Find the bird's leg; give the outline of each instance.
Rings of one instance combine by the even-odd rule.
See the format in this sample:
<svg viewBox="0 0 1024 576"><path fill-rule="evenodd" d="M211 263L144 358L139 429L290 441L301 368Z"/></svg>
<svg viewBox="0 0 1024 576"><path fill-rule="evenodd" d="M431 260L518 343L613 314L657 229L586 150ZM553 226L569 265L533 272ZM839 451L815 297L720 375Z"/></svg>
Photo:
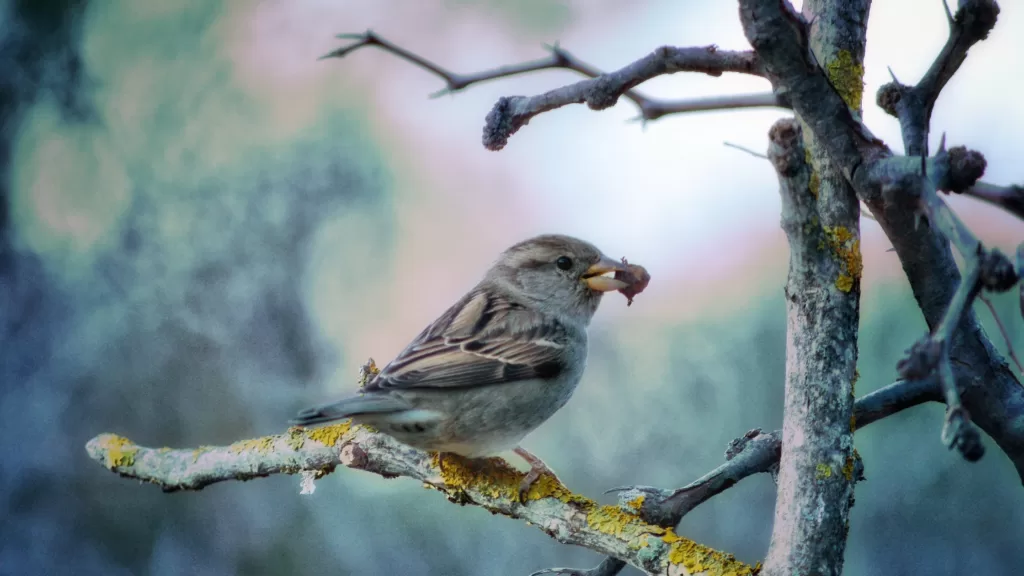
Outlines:
<svg viewBox="0 0 1024 576"><path fill-rule="evenodd" d="M530 465L530 469L521 482L519 488L519 498L520 502L524 502L531 486L539 479L542 474L547 473L557 480L557 475L539 458L521 447L516 447L513 451L522 458Z"/></svg>

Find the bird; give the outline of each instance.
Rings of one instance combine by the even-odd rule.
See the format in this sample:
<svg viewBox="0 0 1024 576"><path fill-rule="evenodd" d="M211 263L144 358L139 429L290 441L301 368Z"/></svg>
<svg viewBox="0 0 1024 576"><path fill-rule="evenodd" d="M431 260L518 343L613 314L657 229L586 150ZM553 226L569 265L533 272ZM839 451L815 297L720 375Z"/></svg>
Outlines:
<svg viewBox="0 0 1024 576"><path fill-rule="evenodd" d="M519 485L519 498L523 502L530 486L546 473L558 478L542 460L520 446L521 441L567 403L583 376L588 350L587 329L605 293L623 289L629 284L609 274L626 272L625 259L616 262L590 243L567 235L545 234L526 239L504 250L478 283L420 333L353 396L300 411L290 424L307 427L347 418L372 427L409 446L430 452L449 453L472 459L488 457L511 450L531 466Z"/></svg>

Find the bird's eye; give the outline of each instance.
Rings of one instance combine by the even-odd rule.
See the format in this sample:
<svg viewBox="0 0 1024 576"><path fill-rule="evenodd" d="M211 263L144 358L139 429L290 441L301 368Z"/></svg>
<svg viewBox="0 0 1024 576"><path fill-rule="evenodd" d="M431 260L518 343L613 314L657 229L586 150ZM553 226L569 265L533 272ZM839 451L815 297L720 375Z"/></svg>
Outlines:
<svg viewBox="0 0 1024 576"><path fill-rule="evenodd" d="M572 259L566 256L560 256L556 261L556 266L560 269L564 271L570 270L573 264Z"/></svg>

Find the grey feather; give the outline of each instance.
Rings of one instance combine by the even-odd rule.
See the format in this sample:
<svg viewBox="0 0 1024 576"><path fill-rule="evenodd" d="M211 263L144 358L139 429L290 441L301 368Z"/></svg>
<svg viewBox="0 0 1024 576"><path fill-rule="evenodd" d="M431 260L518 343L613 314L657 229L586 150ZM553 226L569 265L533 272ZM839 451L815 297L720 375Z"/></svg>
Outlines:
<svg viewBox="0 0 1024 576"><path fill-rule="evenodd" d="M364 414L384 414L398 412L409 409L410 405L400 398L387 395L374 394L355 396L339 401L306 409L298 413L295 418L290 420L290 424L305 426L333 421Z"/></svg>

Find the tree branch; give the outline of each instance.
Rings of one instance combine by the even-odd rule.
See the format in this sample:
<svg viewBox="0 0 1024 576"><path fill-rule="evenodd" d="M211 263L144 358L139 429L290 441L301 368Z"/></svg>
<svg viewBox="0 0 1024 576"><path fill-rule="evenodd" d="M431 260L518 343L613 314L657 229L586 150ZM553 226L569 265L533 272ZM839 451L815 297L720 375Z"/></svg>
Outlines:
<svg viewBox="0 0 1024 576"><path fill-rule="evenodd" d="M783 444L781 430L767 433L755 428L742 437L732 441L727 449L725 463L686 486L675 490L661 490L648 487L631 487L620 489L623 499L635 498L634 490L647 495L640 513L645 520L659 525L676 526L687 513L711 498L723 492L745 478L760 473L778 474L778 465ZM930 401L942 402L941 390L934 376L919 380L900 380L859 399L855 405L856 430L860 430L874 422L908 408Z"/></svg>
<svg viewBox="0 0 1024 576"><path fill-rule="evenodd" d="M619 506L625 510L636 513L647 522L664 527L677 527L684 516L701 504L730 488L743 479L759 473L770 473L776 477L782 448L782 431L766 433L758 428L731 442L725 453L726 462L684 487L674 490L669 490L648 486L626 486L608 490L618 493ZM943 402L942 392L936 378L932 376L921 380L899 380L860 398L855 404L855 423L858 431L871 424L908 408L927 402ZM531 576L546 573L570 576L614 576L625 564L619 564L618 570L609 571L615 559L607 559L597 567L589 570L557 568L535 573ZM859 459L855 457L850 473L859 480L862 472Z"/></svg>
<svg viewBox="0 0 1024 576"><path fill-rule="evenodd" d="M975 44L985 39L996 23L1000 10L995 0L961 0L955 16L950 14L946 0L942 0L948 18L950 33L946 43L929 69L916 86L904 86L894 78L894 82L881 86L878 97L879 106L889 114L899 119L908 156L928 155L928 136L931 114L941 91L965 60L969 49Z"/></svg>
<svg viewBox="0 0 1024 576"><path fill-rule="evenodd" d="M1007 211L1024 220L1024 186L1016 185L1000 186L980 181L963 192L966 195L982 200Z"/></svg>
<svg viewBox="0 0 1024 576"><path fill-rule="evenodd" d="M942 436L948 447L955 447L969 461L979 460L984 452L979 433L971 422L969 412L962 406L959 389L952 368L951 349L956 330L970 310L973 302L983 288L999 291L1008 290L1017 283L1018 277L1011 262L997 250L986 250L980 241L938 196L936 181L926 174L927 160L922 157L922 182L919 208L933 227L956 246L965 260L967 272L960 280L941 322L930 334L916 344L897 367L905 377L919 377L934 371L938 373L947 404L947 414ZM964 157L963 162L948 162L951 172L955 172L954 167L962 166L979 174L984 170L984 158L974 160L972 164L981 165L971 168L971 155L962 149L959 155ZM940 147L939 157L953 154L945 152L944 145Z"/></svg>
<svg viewBox="0 0 1024 576"><path fill-rule="evenodd" d="M478 83L550 69L564 69L573 71L590 78L599 78L603 72L569 53L557 43L544 46L551 53L545 58L496 68L469 74L455 73L391 42L369 30L360 34L338 34L336 38L354 41L325 55L319 59L342 58L359 49L370 46L377 47L428 71L441 78L447 86L429 96L433 98L460 91ZM743 95L675 100L659 100L644 95L630 88L620 95L635 103L639 111L637 119L646 123L673 114L700 111L738 109L756 107L787 107L784 101L770 92Z"/></svg>
<svg viewBox="0 0 1024 576"><path fill-rule="evenodd" d="M635 120L644 122L656 120L668 115L674 114L718 110L731 110L762 107L770 107L789 108L784 99L771 92L728 95L668 101L646 100L640 105L641 113Z"/></svg>
<svg viewBox="0 0 1024 576"><path fill-rule="evenodd" d="M884 143L865 137L863 129L815 61L808 56L805 21L793 13L787 2L772 0L741 0L741 17L746 35L762 60L776 91L786 91L792 105L869 208L896 250L927 323L932 330L941 322L959 284L960 275L946 239L931 225L920 225L920 216L915 208L921 195L920 159L894 158ZM982 331L973 310L968 310L955 333L951 354L957 364L971 367L964 379L961 399L976 424L989 434L1011 460L1024 482L1024 395L1024 389ZM985 2L970 1L962 4L965 9L983 9ZM928 171L938 182L943 178L929 167ZM908 150L919 144L904 141ZM878 178L879 172L888 172L888 177ZM968 181L965 189L976 183Z"/></svg>
<svg viewBox="0 0 1024 576"><path fill-rule="evenodd" d="M672 529L649 524L616 506L600 506L591 500L570 491L553 476L543 476L530 490L525 505L516 498L523 475L498 458L471 461L453 455L428 453L405 446L385 434L347 422L315 429L290 428L287 433L237 442L227 446L192 449L144 448L113 434L101 434L86 445L90 457L121 476L157 484L165 491L194 490L225 480L247 480L279 473L305 475L304 492L311 492L310 483L341 465L391 478L399 476L415 479L441 492L453 503L477 505L489 511L529 522L560 542L582 546L622 560L650 574L677 576L698 573L712 575L750 575L755 569L729 556L677 535Z"/></svg>
<svg viewBox="0 0 1024 576"><path fill-rule="evenodd" d="M760 60L750 51L724 51L712 46L681 48L664 46L619 70L530 97L522 96L502 97L494 106L487 116L483 133L483 145L490 150L501 150L512 135L537 115L566 105L585 103L593 110L602 110L613 106L624 93L641 83L661 75L679 72L702 72L716 77L725 72L736 72L764 76ZM727 96L721 103L721 108L737 108ZM772 105L777 105L780 100L775 98Z"/></svg>

